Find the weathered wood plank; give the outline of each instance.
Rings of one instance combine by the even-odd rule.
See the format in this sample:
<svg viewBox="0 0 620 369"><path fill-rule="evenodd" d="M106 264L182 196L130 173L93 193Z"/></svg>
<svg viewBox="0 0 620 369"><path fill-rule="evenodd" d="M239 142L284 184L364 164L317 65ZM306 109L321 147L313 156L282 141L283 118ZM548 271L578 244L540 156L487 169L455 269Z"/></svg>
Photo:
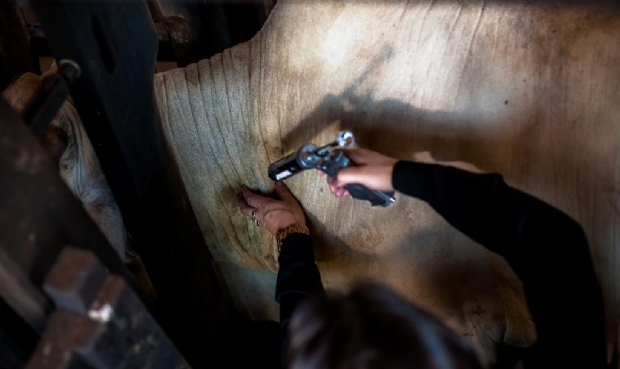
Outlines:
<svg viewBox="0 0 620 369"><path fill-rule="evenodd" d="M72 59L82 67L82 75L71 87L71 95L121 212L127 229L140 253L157 294L162 326L194 367L206 367L211 355L216 354L213 344L217 339L214 333L215 327L227 313L225 299L211 265L212 260L202 238L177 167L164 140L154 102L152 81L156 55L157 39L152 21L145 3L140 0L125 1L121 3L92 1L72 2L38 0L32 2L56 59Z"/></svg>

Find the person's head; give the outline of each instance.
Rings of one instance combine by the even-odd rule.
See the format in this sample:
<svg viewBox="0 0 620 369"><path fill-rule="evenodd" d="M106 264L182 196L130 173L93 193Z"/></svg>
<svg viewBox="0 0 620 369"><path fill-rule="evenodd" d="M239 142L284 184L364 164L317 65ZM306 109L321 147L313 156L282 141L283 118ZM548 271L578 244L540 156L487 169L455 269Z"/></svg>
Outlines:
<svg viewBox="0 0 620 369"><path fill-rule="evenodd" d="M373 282L362 282L355 287L346 295L329 295L325 298L309 300L298 307L291 320L289 334L288 368L295 369L368 369L381 368L456 369L481 369L480 365L473 350L449 328L425 310L415 306L386 287Z"/></svg>

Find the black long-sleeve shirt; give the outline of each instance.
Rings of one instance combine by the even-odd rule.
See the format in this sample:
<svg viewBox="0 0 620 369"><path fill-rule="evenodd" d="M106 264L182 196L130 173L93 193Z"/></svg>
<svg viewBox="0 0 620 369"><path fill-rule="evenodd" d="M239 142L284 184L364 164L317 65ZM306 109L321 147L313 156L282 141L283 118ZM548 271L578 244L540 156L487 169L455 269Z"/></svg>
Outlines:
<svg viewBox="0 0 620 369"><path fill-rule="evenodd" d="M499 174L477 174L441 165L399 161L395 166L392 177L393 187L399 192L425 201L453 226L488 249L503 256L523 283L527 303L535 323L538 339L532 348L528 350L524 362L526 368L604 368L606 364L604 312L601 290L595 274L587 241L580 225L565 214L540 200L507 185ZM284 240L279 260L280 268L277 279L276 299L280 304L281 329L285 334L294 308L298 302L314 291L323 291L319 273L314 261L311 237L295 233ZM287 345L284 337L282 348L284 355Z"/></svg>

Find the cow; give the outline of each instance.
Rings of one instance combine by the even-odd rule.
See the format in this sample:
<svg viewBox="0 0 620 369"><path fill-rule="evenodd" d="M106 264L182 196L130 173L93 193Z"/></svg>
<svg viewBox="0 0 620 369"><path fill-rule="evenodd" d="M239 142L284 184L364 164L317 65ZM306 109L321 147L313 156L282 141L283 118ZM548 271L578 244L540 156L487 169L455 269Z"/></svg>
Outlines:
<svg viewBox="0 0 620 369"><path fill-rule="evenodd" d="M91 142L86 133L81 119L69 98L64 103L43 134L42 143L58 170L59 175L72 193L82 204L87 213L132 273L145 301L153 304L158 297L139 254L133 246L126 230L121 212L109 186ZM55 62L50 69L41 76L30 73L22 75L1 94L16 111L23 113L45 77L56 72Z"/></svg>
<svg viewBox="0 0 620 369"><path fill-rule="evenodd" d="M125 259L127 236L121 213L109 187L91 143L85 131L79 116L71 101L67 100L63 104L61 108L44 133L42 143L58 167L59 174L67 186L83 205L88 214L98 226L101 231L121 258ZM34 95L43 78L56 71L53 65L42 77L29 72L21 76L3 92L3 96L15 110L22 113Z"/></svg>
<svg viewBox="0 0 620 369"><path fill-rule="evenodd" d="M267 166L307 142L331 143L340 129L353 130L360 145L398 158L413 159L418 152L429 151L438 161L466 161L485 171L501 172L508 183L550 203L578 220L587 234L605 298L610 341L618 321L620 297L619 238L619 227L620 73L620 15L617 7L601 3L567 3L545 2L535 5L523 2L327 1L314 2L283 0L278 3L261 31L251 40L198 63L155 75L155 92L165 136L172 149L204 238L238 310L255 319L277 319L277 306L273 300L278 255L274 239L238 211L235 196L242 183L267 192L274 186L267 176ZM433 312L470 342L485 365L496 363L500 346L528 347L536 340L535 328L524 299L521 283L504 260L457 232L424 203L400 195L390 208L370 208L368 202L330 197L325 182L308 171L286 181L304 206L316 246L317 263L327 289L343 290L360 278L373 278L386 283L411 300Z"/></svg>

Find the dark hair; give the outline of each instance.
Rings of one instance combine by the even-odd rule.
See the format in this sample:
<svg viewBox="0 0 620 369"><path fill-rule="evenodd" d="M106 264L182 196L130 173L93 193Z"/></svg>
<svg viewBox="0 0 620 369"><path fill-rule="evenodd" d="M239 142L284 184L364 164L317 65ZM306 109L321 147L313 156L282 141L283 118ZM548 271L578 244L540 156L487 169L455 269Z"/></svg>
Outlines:
<svg viewBox="0 0 620 369"><path fill-rule="evenodd" d="M412 304L391 290L379 284L371 282L364 282L357 285L346 295L331 295L318 299L312 299L300 305L296 310L291 321L289 333L288 369L362 369L385 368L450 369L482 369L472 349L453 331L428 312Z"/></svg>

